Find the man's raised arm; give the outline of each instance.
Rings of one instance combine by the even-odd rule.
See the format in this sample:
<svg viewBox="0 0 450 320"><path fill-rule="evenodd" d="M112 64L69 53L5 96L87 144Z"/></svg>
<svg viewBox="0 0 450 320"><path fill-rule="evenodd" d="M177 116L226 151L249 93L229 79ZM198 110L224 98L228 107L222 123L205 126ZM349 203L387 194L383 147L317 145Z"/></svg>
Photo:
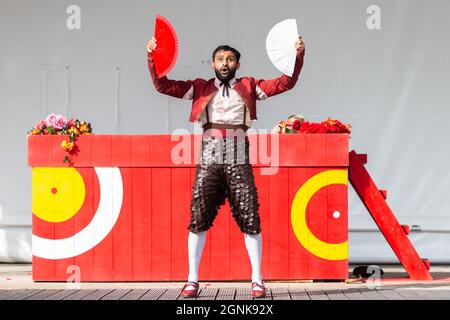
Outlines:
<svg viewBox="0 0 450 320"><path fill-rule="evenodd" d="M152 79L154 85L156 90L160 93L168 95L173 97L180 98L192 98L192 95L186 95L191 89L193 85L191 81L184 81L170 80L165 76L158 78L155 70L153 58L153 51L157 48L156 38L152 36L152 39L148 42L147 47L148 62L148 66Z"/></svg>
<svg viewBox="0 0 450 320"><path fill-rule="evenodd" d="M294 45L297 51L296 60L294 71L291 77L284 75L274 79L266 80L257 80L257 85L268 97L276 95L284 92L293 88L297 82L300 72L302 68L304 59L305 51L305 46L302 39L300 35Z"/></svg>

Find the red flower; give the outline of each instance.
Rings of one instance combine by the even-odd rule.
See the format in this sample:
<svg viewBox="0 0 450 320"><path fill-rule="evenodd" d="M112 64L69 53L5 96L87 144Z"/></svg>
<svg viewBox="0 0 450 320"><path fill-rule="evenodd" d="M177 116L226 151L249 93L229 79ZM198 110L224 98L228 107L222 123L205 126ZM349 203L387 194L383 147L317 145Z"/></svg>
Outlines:
<svg viewBox="0 0 450 320"><path fill-rule="evenodd" d="M301 127L301 121L299 120L295 120L292 125L293 130L298 131Z"/></svg>

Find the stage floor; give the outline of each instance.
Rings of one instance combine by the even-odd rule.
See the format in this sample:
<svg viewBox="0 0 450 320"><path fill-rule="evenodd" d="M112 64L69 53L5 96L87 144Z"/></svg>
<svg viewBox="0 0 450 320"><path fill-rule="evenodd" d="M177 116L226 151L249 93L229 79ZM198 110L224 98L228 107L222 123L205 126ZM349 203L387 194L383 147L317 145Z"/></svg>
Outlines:
<svg viewBox="0 0 450 320"><path fill-rule="evenodd" d="M380 265L386 273L379 282L366 282L353 276L351 272L355 266L351 264L349 278L346 282L272 281L265 283L269 294L265 299L272 300L450 300L450 265L436 265L431 267L431 273L435 281L410 281L401 265ZM179 295L183 282L134 282L94 283L34 282L31 278L31 264L0 264L0 300L104 300L175 300L184 299ZM250 291L250 284L246 282L200 282L201 290L197 299L202 300L251 300Z"/></svg>

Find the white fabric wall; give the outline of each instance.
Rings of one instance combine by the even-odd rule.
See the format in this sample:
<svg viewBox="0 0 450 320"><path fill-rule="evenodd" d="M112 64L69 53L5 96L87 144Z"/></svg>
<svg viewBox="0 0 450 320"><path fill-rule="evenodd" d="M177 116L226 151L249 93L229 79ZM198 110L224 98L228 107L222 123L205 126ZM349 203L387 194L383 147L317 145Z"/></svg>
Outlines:
<svg viewBox="0 0 450 320"><path fill-rule="evenodd" d="M92 122L95 133L114 134L143 134L168 133L177 128L194 129L187 121L191 103L157 94L150 81L146 64L145 46L153 32L155 15L159 13L169 18L176 28L180 43L179 59L170 77L180 79L214 76L209 64L211 51L219 44L228 43L242 51L242 65L238 76L251 75L260 78L270 78L280 75L268 60L265 50L265 38L272 25L286 18L296 18L307 48L304 68L297 86L292 91L260 103L255 128L270 128L291 113L301 113L310 121L321 121L330 116L354 125L350 148L369 155L368 169L379 187L388 189L388 202L401 223L420 226L422 231L413 233L411 238L422 257L427 257L433 262L450 262L450 173L449 123L450 117L450 44L448 39L450 4L449 0L322 0L238 1L176 0L136 1L114 0L78 1L46 0L0 0L0 206L0 261L31 261L31 170L27 166L26 132L39 120L52 111ZM355 263L396 262L396 258L350 186L350 261ZM81 30L68 30L66 8L73 3L81 7ZM381 30L369 30L366 25L368 5L379 5L381 12Z"/></svg>

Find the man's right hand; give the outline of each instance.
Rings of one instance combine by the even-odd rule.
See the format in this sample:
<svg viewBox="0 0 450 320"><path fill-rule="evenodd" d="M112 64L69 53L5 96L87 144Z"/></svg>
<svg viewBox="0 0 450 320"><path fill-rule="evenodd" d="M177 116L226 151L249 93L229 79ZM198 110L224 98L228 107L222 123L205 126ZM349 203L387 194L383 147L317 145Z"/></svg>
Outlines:
<svg viewBox="0 0 450 320"><path fill-rule="evenodd" d="M155 50L157 46L157 42L155 37L152 37L148 43L147 46L147 51L150 53Z"/></svg>

